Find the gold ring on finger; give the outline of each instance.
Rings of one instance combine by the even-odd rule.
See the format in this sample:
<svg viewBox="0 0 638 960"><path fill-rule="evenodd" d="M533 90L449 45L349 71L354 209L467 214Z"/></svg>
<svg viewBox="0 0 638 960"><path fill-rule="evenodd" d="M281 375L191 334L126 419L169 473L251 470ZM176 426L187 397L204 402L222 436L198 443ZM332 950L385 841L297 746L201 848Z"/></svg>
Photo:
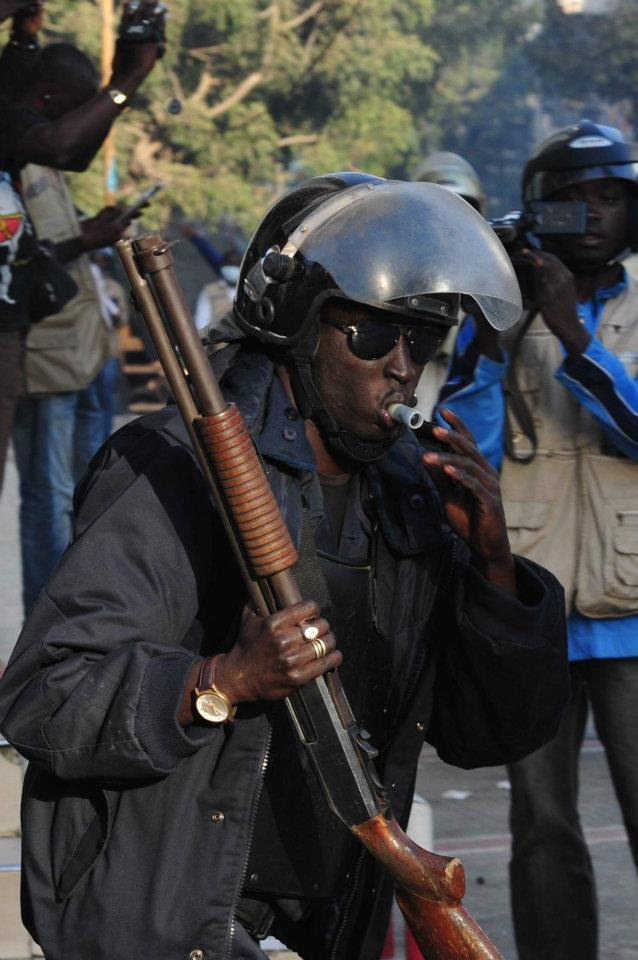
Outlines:
<svg viewBox="0 0 638 960"><path fill-rule="evenodd" d="M327 648L325 643L322 638L316 639L316 638L311 641L313 648L315 652L315 659L319 660L327 654Z"/></svg>

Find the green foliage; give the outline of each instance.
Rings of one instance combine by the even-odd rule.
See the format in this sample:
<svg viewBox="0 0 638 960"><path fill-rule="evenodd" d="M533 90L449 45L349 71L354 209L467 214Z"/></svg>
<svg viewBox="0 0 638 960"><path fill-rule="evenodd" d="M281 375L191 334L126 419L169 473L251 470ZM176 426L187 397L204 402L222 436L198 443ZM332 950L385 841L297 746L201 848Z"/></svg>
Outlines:
<svg viewBox="0 0 638 960"><path fill-rule="evenodd" d="M582 14L568 17L554 0L548 0L544 28L530 47L530 57L543 81L545 92L559 90L563 96L582 103L593 96L612 104L623 100L627 100L626 117L635 125L638 120L638 59L635 54L638 47L638 6L634 0L621 0L604 16Z"/></svg>
<svg viewBox="0 0 638 960"><path fill-rule="evenodd" d="M533 145L542 96L556 99L556 89L575 103L584 91L612 101L624 96L634 109L638 83L638 7L634 0L622 0L608 17L566 16L555 0L189 0L170 0L169 49L115 129L122 200L158 179L168 186L152 210L157 217L183 217L212 227L221 217L231 217L249 232L273 198L295 180L332 169L364 169L380 175L409 176L417 161L431 149L452 149L469 157L485 180L494 213L517 202L519 171ZM99 0L47 0L46 40L71 39L99 62L101 17ZM91 212L101 205L103 171L100 157L88 172L74 178L78 202ZM176 95L185 105L179 117L169 114L168 103Z"/></svg>
<svg viewBox="0 0 638 960"><path fill-rule="evenodd" d="M383 175L408 166L420 147L420 113L425 89L432 80L438 57L427 38L436 10L435 0L269 0L171 0L168 55L142 88L133 107L117 122L115 136L123 200L151 181L162 179L168 184L162 198L164 215L175 214L206 223L228 214L249 230L275 195L296 178L334 168L366 168ZM72 40L98 61L102 18L97 0L48 0L46 40ZM102 160L98 158L89 172L75 178L77 201L91 210L99 205ZM184 102L183 112L175 118L166 107L174 95Z"/></svg>

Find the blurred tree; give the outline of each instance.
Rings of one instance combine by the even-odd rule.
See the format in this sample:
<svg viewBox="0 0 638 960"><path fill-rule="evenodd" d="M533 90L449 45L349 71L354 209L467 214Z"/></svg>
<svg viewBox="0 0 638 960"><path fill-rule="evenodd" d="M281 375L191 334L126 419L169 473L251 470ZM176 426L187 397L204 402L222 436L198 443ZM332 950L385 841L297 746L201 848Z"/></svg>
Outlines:
<svg viewBox="0 0 638 960"><path fill-rule="evenodd" d="M530 45L529 56L541 79L543 92L550 95L560 91L561 96L581 103L596 95L608 104L617 104L624 101L617 123L628 128L638 126L638 59L635 54L638 47L638 4L633 0L623 0L611 5L604 15L583 13L567 15L556 0L545 0L546 9L543 29Z"/></svg>
<svg viewBox="0 0 638 960"><path fill-rule="evenodd" d="M292 179L331 169L358 167L384 175L406 165L417 149L420 106L433 79L437 56L426 36L435 11L435 0L226 0L184 0L170 4L169 41L166 58L145 85L133 109L118 121L117 139L120 176L124 194L138 188L136 182L167 181L163 202L188 218L213 223L223 214L234 216L246 229L253 225L269 201ZM99 47L100 23L98 4L89 0L47 0L47 39L71 39L97 59ZM99 164L76 181L78 201L94 208L101 172ZM176 96L183 102L183 112L175 117L168 110L169 101Z"/></svg>
<svg viewBox="0 0 638 960"><path fill-rule="evenodd" d="M417 160L432 149L452 149L468 157L483 178L494 214L517 204L520 169L548 122L542 115L546 102L566 97L582 103L584 90L611 101L626 97L635 118L638 83L638 6L634 0L622 0L607 16L566 15L556 0L241 0L170 0L169 42L165 60L150 77L132 108L117 123L117 139L120 180L124 199L155 179L165 180L168 188L153 209L214 225L225 214L249 231L270 201L291 182L328 169L359 168L383 175L409 176ZM100 14L98 0L47 0L47 39L71 39L98 60L100 39ZM76 178L78 202L93 210L100 192L101 167L97 162L89 173ZM183 102L183 112L175 117L167 108L174 96Z"/></svg>

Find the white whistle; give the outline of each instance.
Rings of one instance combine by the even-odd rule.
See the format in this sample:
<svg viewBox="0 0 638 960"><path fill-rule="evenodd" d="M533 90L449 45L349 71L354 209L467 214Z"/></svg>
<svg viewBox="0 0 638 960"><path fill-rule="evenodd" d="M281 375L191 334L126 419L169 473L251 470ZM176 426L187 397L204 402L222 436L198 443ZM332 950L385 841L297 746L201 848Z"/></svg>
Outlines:
<svg viewBox="0 0 638 960"><path fill-rule="evenodd" d="M398 403L388 405L388 413L395 422L400 423L415 430L421 427L425 419L419 411L404 404Z"/></svg>

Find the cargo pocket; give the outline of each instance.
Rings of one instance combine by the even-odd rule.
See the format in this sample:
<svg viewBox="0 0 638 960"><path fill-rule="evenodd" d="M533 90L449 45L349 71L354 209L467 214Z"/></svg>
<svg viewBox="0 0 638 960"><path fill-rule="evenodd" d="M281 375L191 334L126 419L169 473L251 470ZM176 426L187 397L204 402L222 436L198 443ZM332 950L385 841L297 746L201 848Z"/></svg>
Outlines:
<svg viewBox="0 0 638 960"><path fill-rule="evenodd" d="M538 501L504 501L503 503L508 533L512 552L526 556L530 556L541 541L542 532L548 521L551 506L548 502Z"/></svg>
<svg viewBox="0 0 638 960"><path fill-rule="evenodd" d="M638 511L632 510L618 510L615 515L615 522L612 533L612 551L611 562L608 566L608 593L618 598L638 601Z"/></svg>
<svg viewBox="0 0 638 960"><path fill-rule="evenodd" d="M108 842L112 818L110 806L105 792L97 786L82 787L73 795L71 791L57 800L52 829L52 860L57 900L64 900L70 897L77 885L89 872Z"/></svg>

